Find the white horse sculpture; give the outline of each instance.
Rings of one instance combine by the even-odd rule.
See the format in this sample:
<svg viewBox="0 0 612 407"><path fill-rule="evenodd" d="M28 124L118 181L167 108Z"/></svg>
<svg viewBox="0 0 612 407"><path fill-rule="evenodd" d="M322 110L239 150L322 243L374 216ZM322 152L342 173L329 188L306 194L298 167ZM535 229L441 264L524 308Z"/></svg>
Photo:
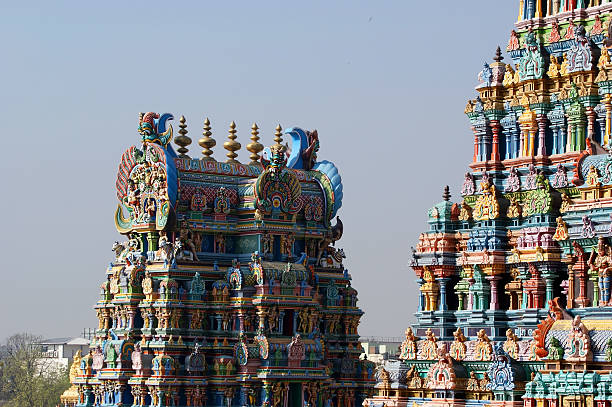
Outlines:
<svg viewBox="0 0 612 407"><path fill-rule="evenodd" d="M321 258L321 266L328 268L343 268L342 259L346 258L345 254L342 248L337 250L334 250L330 252L326 258Z"/></svg>
<svg viewBox="0 0 612 407"><path fill-rule="evenodd" d="M115 241L112 246L112 251L114 252L116 261L119 262L125 261L129 254L134 251L138 248L138 239L130 239L130 240L122 242Z"/></svg>

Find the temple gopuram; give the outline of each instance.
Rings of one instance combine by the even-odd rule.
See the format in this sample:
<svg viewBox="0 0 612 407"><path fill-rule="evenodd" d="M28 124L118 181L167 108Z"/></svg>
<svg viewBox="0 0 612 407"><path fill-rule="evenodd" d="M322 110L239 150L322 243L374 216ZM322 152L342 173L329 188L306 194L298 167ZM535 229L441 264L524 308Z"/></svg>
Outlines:
<svg viewBox="0 0 612 407"><path fill-rule="evenodd" d="M351 407L362 404L375 385L375 365L359 358L361 350L357 328L363 312L357 307L357 291L351 287L351 276L343 266L344 251L334 245L342 237L343 225L337 215L342 203L342 181L334 163L317 160L318 132L277 126L273 145L266 149L259 141L259 127L251 126L250 164L239 163L236 125L232 122L224 148L228 151L225 163L214 160L212 148L216 145L208 118L198 143L203 149L201 159L188 156L190 142L185 117L180 117L176 153L170 143L173 139L172 114L141 113L138 130L143 144L126 149L120 160L116 183L118 203L114 218L117 230L126 238L113 244L114 259L107 268L96 308L99 323L88 354L76 359L71 370L72 387L61 401L79 406L190 406Z"/></svg>
<svg viewBox="0 0 612 407"><path fill-rule="evenodd" d="M519 18L511 32L505 59L499 47L492 61L485 64L478 75L477 96L468 102L465 111L473 133L473 157L460 188L460 198L453 203L447 186L442 201L428 210L428 231L420 234L410 265L416 276L420 296L415 323L407 329L398 360L386 361L377 373L376 395L363 403L365 407L400 406L476 406L495 405L535 407L609 407L612 399L612 65L609 52L612 45L612 2L599 0L519 0Z"/></svg>

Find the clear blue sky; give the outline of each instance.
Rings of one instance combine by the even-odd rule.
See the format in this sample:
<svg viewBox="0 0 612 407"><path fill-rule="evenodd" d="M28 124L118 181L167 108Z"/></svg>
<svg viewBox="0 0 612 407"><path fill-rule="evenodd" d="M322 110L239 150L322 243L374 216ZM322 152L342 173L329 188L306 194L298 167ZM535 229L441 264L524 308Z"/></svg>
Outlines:
<svg viewBox="0 0 612 407"><path fill-rule="evenodd" d="M114 182L120 155L125 148L138 143L137 120L139 111L170 112L187 117L192 156L201 156L197 142L205 115L210 118L217 143L214 157L226 158L221 147L232 119L237 122L238 140L246 146L252 121L259 124L265 145L271 144L276 123L319 130L321 146L319 158L332 160L340 167L344 183L344 206L339 213L345 224L344 238L338 243L347 253L346 265L352 275L365 315L359 330L362 335L401 335L417 307L414 274L407 266L410 249L426 226L426 210L441 199L443 185L449 184L455 200L472 153L472 134L463 111L467 99L475 96L476 77L484 61L490 61L498 44L504 49L518 9L516 0L425 1L191 2L3 2L0 6L0 33L2 54L0 89L3 141L1 209L3 225L0 241L2 264L0 275L0 339L16 332L28 331L46 336L70 336L97 324L93 309L117 233L112 220L116 204ZM239 157L244 163L249 155L242 149Z"/></svg>

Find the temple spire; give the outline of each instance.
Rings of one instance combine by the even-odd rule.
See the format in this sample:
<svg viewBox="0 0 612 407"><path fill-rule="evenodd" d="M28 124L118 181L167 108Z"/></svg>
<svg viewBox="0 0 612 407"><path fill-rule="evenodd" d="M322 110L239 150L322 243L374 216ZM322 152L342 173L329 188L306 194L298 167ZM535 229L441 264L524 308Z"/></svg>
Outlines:
<svg viewBox="0 0 612 407"><path fill-rule="evenodd" d="M449 191L449 187L447 184L444 188L443 196L442 196L444 201L449 201L451 197L451 195Z"/></svg>
<svg viewBox="0 0 612 407"><path fill-rule="evenodd" d="M188 132L185 118L182 114L179 120L179 136L175 138L175 143L179 146L178 151L180 158L189 158L186 153L188 152L187 146L191 144L192 140L187 135Z"/></svg>
<svg viewBox="0 0 612 407"><path fill-rule="evenodd" d="M205 156L201 160L209 160L216 161L212 156L213 152L212 149L216 144L216 140L211 137L211 129L210 122L207 117L204 122L203 131L203 137L198 140L198 144L203 148L202 154Z"/></svg>
<svg viewBox="0 0 612 407"><path fill-rule="evenodd" d="M233 120L230 125L229 133L228 138L229 140L224 143L224 148L229 151L226 155L228 158L225 163L239 163L235 158L239 155L235 153L241 148L241 144L235 141L237 137L236 134L236 125Z"/></svg>
<svg viewBox="0 0 612 407"><path fill-rule="evenodd" d="M259 141L259 129L256 123L253 123L251 133L252 134L251 138L252 142L246 146L247 150L251 153L250 158L251 160L250 165L255 165L259 163L260 157L259 153L264 149L263 145Z"/></svg>
<svg viewBox="0 0 612 407"><path fill-rule="evenodd" d="M276 130L274 139L275 143L281 145L283 140L282 137L282 128L280 124L278 124L275 130Z"/></svg>
<svg viewBox="0 0 612 407"><path fill-rule="evenodd" d="M501 62L504 58L502 55L501 49L499 45L496 50L495 56L494 56L493 60L496 62Z"/></svg>

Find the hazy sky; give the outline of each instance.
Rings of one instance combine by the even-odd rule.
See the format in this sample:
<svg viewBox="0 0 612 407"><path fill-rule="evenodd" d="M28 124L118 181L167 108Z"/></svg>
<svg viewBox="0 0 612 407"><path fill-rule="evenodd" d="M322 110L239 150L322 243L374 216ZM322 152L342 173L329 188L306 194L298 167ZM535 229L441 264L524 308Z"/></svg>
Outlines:
<svg viewBox="0 0 612 407"><path fill-rule="evenodd" d="M205 116L210 118L217 145L214 156L225 160L224 143L230 121L236 120L241 162L248 162L249 127L257 121L264 144L271 145L276 124L319 130L321 148L318 157L336 162L344 181L344 204L339 213L345 224L344 238L336 244L344 249L364 316L358 332L362 335L399 336L413 319L417 299L414 274L407 266L410 248L426 228L426 210L441 199L443 185L449 184L455 200L472 153L472 136L464 110L467 98L475 97L476 76L484 61L491 61L497 44L505 48L516 14L518 0L356 1L138 2L3 2L0 6L0 112L4 115L2 172L3 231L0 235L0 339L23 330L46 336L72 336L97 323L93 309L111 254L112 242L119 239L114 226L116 172L122 151L140 140L136 130L139 111L155 111L187 116L191 157L202 157L197 143Z"/></svg>

